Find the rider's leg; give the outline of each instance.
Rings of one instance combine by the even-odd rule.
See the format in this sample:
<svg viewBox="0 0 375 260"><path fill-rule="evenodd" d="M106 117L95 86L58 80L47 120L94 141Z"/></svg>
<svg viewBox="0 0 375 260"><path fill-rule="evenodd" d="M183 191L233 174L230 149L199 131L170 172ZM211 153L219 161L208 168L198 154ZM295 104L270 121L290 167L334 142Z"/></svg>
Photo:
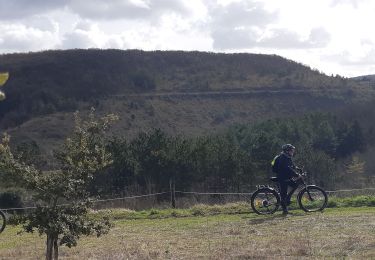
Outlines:
<svg viewBox="0 0 375 260"><path fill-rule="evenodd" d="M289 192L287 193L286 200L286 205L289 206L291 202L291 197L295 191L298 187L298 184L295 182L291 180L287 182L288 187L290 186L291 188Z"/></svg>
<svg viewBox="0 0 375 260"><path fill-rule="evenodd" d="M283 213L287 213L288 212L287 205L287 195L288 187L288 183L284 181L280 181L279 183L280 191L281 204L283 212Z"/></svg>

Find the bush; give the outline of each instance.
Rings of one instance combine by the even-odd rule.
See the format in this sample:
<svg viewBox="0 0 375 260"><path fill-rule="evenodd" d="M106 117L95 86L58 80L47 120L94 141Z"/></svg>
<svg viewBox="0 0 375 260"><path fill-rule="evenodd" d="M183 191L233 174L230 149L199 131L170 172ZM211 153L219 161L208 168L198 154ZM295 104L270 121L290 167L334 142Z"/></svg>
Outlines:
<svg viewBox="0 0 375 260"><path fill-rule="evenodd" d="M328 203L327 207L331 208L340 207L371 207L375 206L375 196L354 196L356 197L342 198L330 197L328 201Z"/></svg>
<svg viewBox="0 0 375 260"><path fill-rule="evenodd" d="M207 206L202 204L198 204L200 205L196 205L191 208L191 214L194 216L203 216L205 215L207 210Z"/></svg>
<svg viewBox="0 0 375 260"><path fill-rule="evenodd" d="M343 200L343 204L346 206L353 207L370 206L375 206L375 197L369 196L359 196L357 197L351 198L347 198Z"/></svg>
<svg viewBox="0 0 375 260"><path fill-rule="evenodd" d="M327 207L330 208L335 208L339 206L337 200L334 200L330 198L331 199L328 199Z"/></svg>

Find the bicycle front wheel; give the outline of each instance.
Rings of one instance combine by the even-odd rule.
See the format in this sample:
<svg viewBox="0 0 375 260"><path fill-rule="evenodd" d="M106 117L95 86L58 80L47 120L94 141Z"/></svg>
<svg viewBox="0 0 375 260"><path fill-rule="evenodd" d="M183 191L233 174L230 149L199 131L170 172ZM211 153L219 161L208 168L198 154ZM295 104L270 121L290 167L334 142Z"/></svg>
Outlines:
<svg viewBox="0 0 375 260"><path fill-rule="evenodd" d="M302 209L306 212L312 212L321 211L327 206L328 198L327 194L326 193L322 188L315 186L307 186L300 191L298 197L298 202L301 209Z"/></svg>
<svg viewBox="0 0 375 260"><path fill-rule="evenodd" d="M6 223L6 219L5 215L1 210L0 213L0 233L5 229Z"/></svg>
<svg viewBox="0 0 375 260"><path fill-rule="evenodd" d="M254 211L258 214L263 215L274 214L272 213L276 212L280 205L280 198L278 194L275 190L268 188L263 188L259 189L252 195L251 200L251 206Z"/></svg>

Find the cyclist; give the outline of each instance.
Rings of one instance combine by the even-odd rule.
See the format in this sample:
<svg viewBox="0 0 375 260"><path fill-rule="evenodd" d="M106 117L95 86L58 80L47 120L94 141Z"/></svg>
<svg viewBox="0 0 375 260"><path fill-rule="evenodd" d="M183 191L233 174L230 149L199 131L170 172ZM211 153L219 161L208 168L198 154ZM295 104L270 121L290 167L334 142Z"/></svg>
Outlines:
<svg viewBox="0 0 375 260"><path fill-rule="evenodd" d="M288 214L288 210L287 207L290 203L291 198L287 196L288 187L296 188L299 185L291 178L300 177L295 171L295 169L299 169L295 165L292 159L294 155L296 149L293 145L289 144L284 144L282 147L282 152L274 158L272 162L272 166L273 170L277 175L277 177L280 189L281 207L282 205L283 214Z"/></svg>

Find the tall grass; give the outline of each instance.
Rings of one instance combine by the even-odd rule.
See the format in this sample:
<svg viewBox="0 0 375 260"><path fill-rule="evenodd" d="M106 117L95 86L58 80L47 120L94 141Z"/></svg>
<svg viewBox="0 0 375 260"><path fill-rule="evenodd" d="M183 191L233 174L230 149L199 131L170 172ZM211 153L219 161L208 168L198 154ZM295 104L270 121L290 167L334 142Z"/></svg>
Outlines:
<svg viewBox="0 0 375 260"><path fill-rule="evenodd" d="M235 203L230 203L222 205L212 205L198 204L187 209L153 209L137 211L126 209L111 209L92 211L92 216L100 218L104 216L114 220L127 219L153 219L176 218L182 217L205 216L209 216L223 214L248 214L253 212L248 202L237 202ZM375 196L357 196L350 198L343 198L329 197L327 207L330 208L353 207L375 207ZM299 209L298 205L296 201L293 201L289 208L293 210Z"/></svg>

